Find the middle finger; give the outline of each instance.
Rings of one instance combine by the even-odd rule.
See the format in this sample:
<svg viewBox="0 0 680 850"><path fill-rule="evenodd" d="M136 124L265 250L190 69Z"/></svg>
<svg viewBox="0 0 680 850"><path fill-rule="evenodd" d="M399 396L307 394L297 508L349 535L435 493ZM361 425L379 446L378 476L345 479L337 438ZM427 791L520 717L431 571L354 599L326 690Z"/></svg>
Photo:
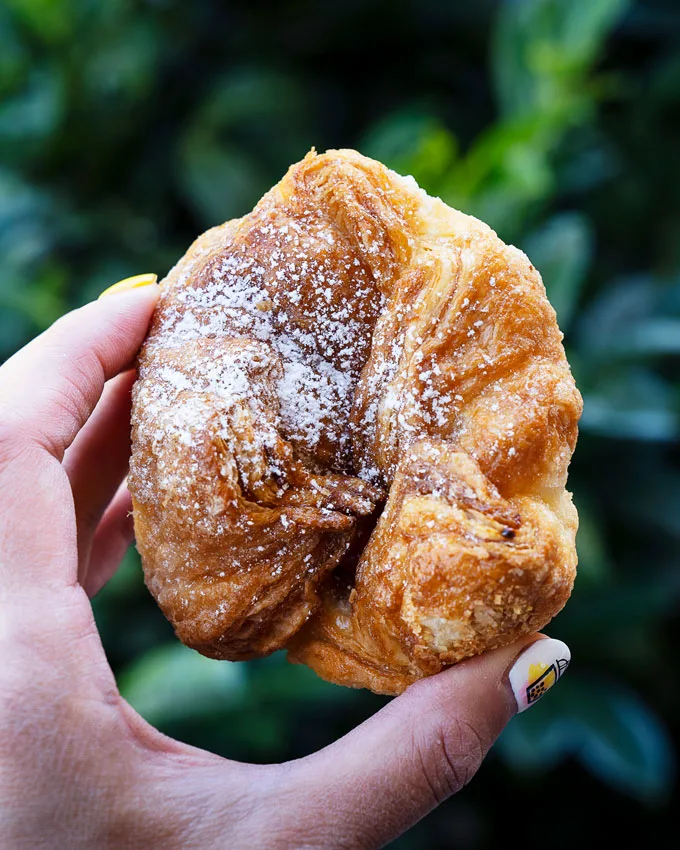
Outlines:
<svg viewBox="0 0 680 850"><path fill-rule="evenodd" d="M89 420L79 433L64 457L63 465L71 484L76 512L79 568L79 576L82 581L86 573L94 533L105 510L127 473L130 453L130 425L131 391L135 376L134 371L127 371L107 382L102 396Z"/></svg>

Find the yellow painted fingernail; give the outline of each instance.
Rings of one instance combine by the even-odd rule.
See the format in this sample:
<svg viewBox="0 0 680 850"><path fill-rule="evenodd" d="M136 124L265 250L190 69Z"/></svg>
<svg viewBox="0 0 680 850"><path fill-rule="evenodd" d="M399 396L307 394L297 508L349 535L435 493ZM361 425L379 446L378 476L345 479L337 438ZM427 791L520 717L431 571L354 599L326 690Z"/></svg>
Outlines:
<svg viewBox="0 0 680 850"><path fill-rule="evenodd" d="M156 274L148 273L129 277L118 282L107 288L100 294L99 298L109 295L131 290L136 288L140 288L151 284L155 284L158 278Z"/></svg>

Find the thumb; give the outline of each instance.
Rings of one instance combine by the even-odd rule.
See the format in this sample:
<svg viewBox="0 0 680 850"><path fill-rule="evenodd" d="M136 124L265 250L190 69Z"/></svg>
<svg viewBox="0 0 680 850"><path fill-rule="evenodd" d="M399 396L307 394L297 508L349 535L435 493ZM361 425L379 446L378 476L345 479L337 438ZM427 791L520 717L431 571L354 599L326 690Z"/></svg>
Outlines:
<svg viewBox="0 0 680 850"><path fill-rule="evenodd" d="M10 358L0 369L0 429L5 438L11 437L13 442L27 440L44 447L60 461L98 402L106 381L130 366L145 336L160 289L155 283L156 275L141 275L117 283L103 294L115 295L88 304L61 317L53 325Z"/></svg>
<svg viewBox="0 0 680 850"><path fill-rule="evenodd" d="M292 801L304 799L305 805L296 821L313 846L365 848L380 847L409 828L448 797L460 790L476 773L491 746L512 716L530 706L559 679L570 661L569 648L559 640L533 637L465 661L436 676L418 681L381 711L333 745L291 766L286 782Z"/></svg>

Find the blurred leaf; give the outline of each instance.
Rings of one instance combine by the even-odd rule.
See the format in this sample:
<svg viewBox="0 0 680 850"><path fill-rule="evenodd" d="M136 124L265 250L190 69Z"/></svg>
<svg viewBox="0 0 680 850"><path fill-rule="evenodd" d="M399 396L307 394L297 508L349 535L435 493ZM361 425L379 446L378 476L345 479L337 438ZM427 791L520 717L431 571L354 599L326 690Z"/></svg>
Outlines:
<svg viewBox="0 0 680 850"><path fill-rule="evenodd" d="M501 231L511 228L519 233L524 223L525 205L543 198L553 188L553 176L549 161L549 154L560 135L560 127L540 116L531 116L516 121L502 122L493 126L478 138L458 167L451 172L442 188L442 198L466 211L471 212Z"/></svg>
<svg viewBox="0 0 680 850"><path fill-rule="evenodd" d="M676 540L680 539L680 480L680 473L667 464L648 462L629 474L630 488L619 493L619 504L623 515L637 526L666 535ZM680 583L680 571L675 572Z"/></svg>
<svg viewBox="0 0 680 850"><path fill-rule="evenodd" d="M498 17L492 59L496 89L502 109L506 115L524 115L540 109L549 111L564 108L573 89L569 81L580 77L598 55L602 41L629 4L628 0L510 0L501 5Z"/></svg>
<svg viewBox="0 0 680 850"><path fill-rule="evenodd" d="M437 195L454 165L458 154L457 140L438 120L417 110L405 110L386 117L372 127L360 147L365 154L379 160L400 174L413 176L420 186L430 193Z"/></svg>
<svg viewBox="0 0 680 850"><path fill-rule="evenodd" d="M568 4L559 0L514 0L500 5L491 57L495 86L503 115L503 119L481 136L467 155L464 165L442 197L490 223L505 239L516 240L533 209L555 190L554 155L569 130L588 121L595 103L596 87L588 85L587 76L609 30L626 6L627 0L576 0Z"/></svg>
<svg viewBox="0 0 680 850"><path fill-rule="evenodd" d="M672 613L678 602L677 587L675 593L670 593L668 585L654 569L655 565L649 565L645 579L626 580L618 573L615 582L599 587L582 585L577 580L572 598L559 616L559 625L567 641L575 639L587 644L598 642L605 644L617 641L622 633L627 633L637 628L652 629L663 619Z"/></svg>
<svg viewBox="0 0 680 850"><path fill-rule="evenodd" d="M357 697L357 691L329 683L320 678L307 665L289 664L283 651L249 664L248 673L251 690L254 696L259 699L281 703L292 701L323 700L331 700L339 704L351 701Z"/></svg>
<svg viewBox="0 0 680 850"><path fill-rule="evenodd" d="M559 325L564 331L569 327L576 308L584 280L589 268L592 254L592 234L590 224L584 216L578 213L564 213L553 217L540 229L526 239L525 250L532 262L542 275L549 298L556 311Z"/></svg>
<svg viewBox="0 0 680 850"><path fill-rule="evenodd" d="M224 143L219 143L208 136L194 134L183 147L181 162L181 184L199 219L207 225L212 226L245 214L265 188L265 175L260 165L247 153Z"/></svg>
<svg viewBox="0 0 680 850"><path fill-rule="evenodd" d="M633 693L617 686L588 682L574 693L570 713L580 723L581 737L578 747L578 755L583 764L594 774L618 790L645 801L658 801L670 792L675 770L672 744L665 729L649 707Z"/></svg>
<svg viewBox="0 0 680 850"><path fill-rule="evenodd" d="M266 133L271 131L270 120L275 116L281 117L295 115L298 124L305 114L305 96L298 82L288 73L272 71L262 68L245 67L232 70L215 81L203 103L199 107L195 120L197 124L217 130L229 128L244 130L249 127ZM280 139L283 143L290 134L298 129L281 126Z"/></svg>
<svg viewBox="0 0 680 850"><path fill-rule="evenodd" d="M588 124L578 133L571 133L565 139L556 159L557 182L561 193L572 197L592 191L609 183L617 177L623 168L616 151L609 140L603 137L601 130L597 124Z"/></svg>
<svg viewBox="0 0 680 850"><path fill-rule="evenodd" d="M87 64L83 80L91 109L102 111L119 108L144 98L152 91L157 80L158 62L163 46L153 28L143 21L136 21L134 24L101 40L97 51L86 56Z"/></svg>
<svg viewBox="0 0 680 850"><path fill-rule="evenodd" d="M52 67L40 67L33 70L26 81L25 88L0 101L0 155L6 160L10 158L22 160L35 155L55 132L62 118L64 107L64 88L59 69Z"/></svg>
<svg viewBox="0 0 680 850"><path fill-rule="evenodd" d="M5 0L6 4L23 24L31 29L39 38L48 42L61 40L69 35L76 5L75 0Z"/></svg>
<svg viewBox="0 0 680 850"><path fill-rule="evenodd" d="M554 0L515 0L501 5L492 57L497 90L505 116L478 137L464 156L459 158L454 138L436 119L414 112L398 113L380 123L367 138L367 152L390 163L396 170L412 174L423 188L453 206L490 224L506 240L518 239L533 208L552 194L555 187L553 155L568 131L589 117L595 100L584 81L608 31L628 3L624 0L575 0L572 4ZM586 269L579 268L589 260L590 246L585 219L579 224L565 224L565 238L579 244L570 246L581 252L564 279L555 287L562 311L573 310L577 291L571 299L566 294L570 286L577 290ZM553 254L561 245L558 234L554 235Z"/></svg>
<svg viewBox="0 0 680 850"><path fill-rule="evenodd" d="M651 318L646 320L636 321L630 326L621 328L617 338L608 341L606 353L609 357L623 357L637 360L641 358L676 355L680 354L680 319L664 318Z"/></svg>
<svg viewBox="0 0 680 850"><path fill-rule="evenodd" d="M675 764L672 745L665 728L645 703L635 694L617 683L594 681L568 673L552 693L528 711L514 718L499 740L499 752L518 770L547 770L568 756L576 756L589 771L619 791L648 802L658 802L669 794L675 774Z"/></svg>
<svg viewBox="0 0 680 850"><path fill-rule="evenodd" d="M578 330L580 348L599 363L626 360L635 361L664 356L677 356L680 352L680 285L674 281L667 283L644 276L640 276L615 282L601 292L580 318Z"/></svg>
<svg viewBox="0 0 680 850"><path fill-rule="evenodd" d="M0 98L17 89L24 77L29 64L29 57L28 52L19 35L10 15L6 9L0 7Z"/></svg>
<svg viewBox="0 0 680 850"><path fill-rule="evenodd" d="M9 355L18 346L25 343L30 336L42 330L65 311L66 272L53 255L57 237L54 227L55 211L52 199L7 171L0 169L0 255L3 259L3 273L0 277L0 359Z"/></svg>
<svg viewBox="0 0 680 850"><path fill-rule="evenodd" d="M47 264L28 281L23 281L19 278L9 279L0 286L0 305L20 313L28 319L33 329L44 330L65 312L64 298L66 279L65 271L60 266Z"/></svg>
<svg viewBox="0 0 680 850"><path fill-rule="evenodd" d="M156 725L161 725L191 717L232 709L242 703L246 685L245 672L241 664L209 659L176 642L155 648L128 667L120 677L119 685L122 696L149 722Z"/></svg>
<svg viewBox="0 0 680 850"><path fill-rule="evenodd" d="M275 133L276 145L273 161L281 171L280 177L291 162L301 158L311 146L311 136L305 131L307 107L304 95L293 78L260 70L238 69L217 80L187 127L180 146L179 182L183 191L204 223L214 225L229 218L245 214L271 185L266 166L273 153L270 139Z"/></svg>
<svg viewBox="0 0 680 850"><path fill-rule="evenodd" d="M584 408L581 424L582 430L610 437L657 441L667 441L675 439L680 433L680 418L677 408L677 400L671 387L664 380L650 372L632 368L625 371L607 375L601 378L584 393Z"/></svg>
<svg viewBox="0 0 680 850"><path fill-rule="evenodd" d="M606 548L605 538L598 521L598 517L593 507L584 495L575 498L579 514L579 525L577 537L578 565L578 575L577 580L580 588L584 583L588 586L599 586L609 583L612 579L613 569Z"/></svg>

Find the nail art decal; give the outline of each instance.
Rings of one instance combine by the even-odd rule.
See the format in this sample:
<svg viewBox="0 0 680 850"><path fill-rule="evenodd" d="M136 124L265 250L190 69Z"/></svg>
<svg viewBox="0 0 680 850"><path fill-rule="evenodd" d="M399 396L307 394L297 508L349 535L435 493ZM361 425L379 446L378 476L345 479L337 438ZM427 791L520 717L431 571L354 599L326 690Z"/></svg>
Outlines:
<svg viewBox="0 0 680 850"><path fill-rule="evenodd" d="M536 640L520 655L509 672L509 680L518 705L518 712L522 712L539 700L561 677L569 665L571 656L569 648L561 641L550 638Z"/></svg>

